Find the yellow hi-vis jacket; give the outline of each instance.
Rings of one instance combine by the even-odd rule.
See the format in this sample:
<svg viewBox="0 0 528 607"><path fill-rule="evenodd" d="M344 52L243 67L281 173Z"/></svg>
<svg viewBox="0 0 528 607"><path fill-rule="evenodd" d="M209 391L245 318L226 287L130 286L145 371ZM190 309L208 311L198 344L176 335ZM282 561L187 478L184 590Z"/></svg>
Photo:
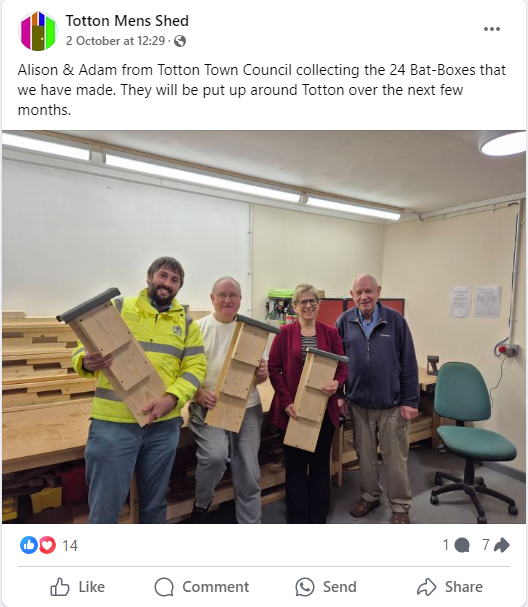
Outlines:
<svg viewBox="0 0 528 607"><path fill-rule="evenodd" d="M138 341L166 385L166 393L170 393L177 397L178 401L175 407L164 417L155 421L159 422L181 416L181 410L186 402L192 399L206 375L206 357L204 351L203 340L198 324L185 314L183 307L173 299L170 309L164 312L158 312L150 303L146 288L137 297L121 297L114 300L114 304ZM92 408L92 417L96 419L124 423L137 423L129 409L119 398L102 372L91 372L84 369L82 365L86 350L80 341L72 356L73 367L78 374L84 377L96 377L97 381Z"/></svg>

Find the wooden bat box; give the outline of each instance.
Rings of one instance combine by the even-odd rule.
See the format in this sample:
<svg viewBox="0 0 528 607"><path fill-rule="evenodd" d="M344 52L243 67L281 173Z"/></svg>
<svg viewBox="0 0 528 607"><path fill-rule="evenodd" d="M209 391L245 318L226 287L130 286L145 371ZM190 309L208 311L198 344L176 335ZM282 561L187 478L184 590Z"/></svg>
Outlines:
<svg viewBox="0 0 528 607"><path fill-rule="evenodd" d="M323 418L329 397L322 392L322 388L328 387L334 378L338 362L348 362L347 358L313 348L308 348L305 362L299 383L294 404L299 419L289 418L284 444L311 452L315 451Z"/></svg>
<svg viewBox="0 0 528 607"><path fill-rule="evenodd" d="M119 289L110 289L57 317L58 321L64 321L71 327L77 337L90 353L99 352L104 356L112 354L113 364L103 372L120 399L126 404L140 426L146 425L148 418L143 412L143 408L156 399L165 395L165 384L111 301L115 297L120 295Z"/></svg>
<svg viewBox="0 0 528 607"><path fill-rule="evenodd" d="M218 398L216 405L213 409L208 410L205 420L207 424L230 431L238 433L241 426L249 398L254 386L256 372L262 359L270 332L279 333L279 329L261 322L242 316L238 315L236 319L236 325L215 390Z"/></svg>

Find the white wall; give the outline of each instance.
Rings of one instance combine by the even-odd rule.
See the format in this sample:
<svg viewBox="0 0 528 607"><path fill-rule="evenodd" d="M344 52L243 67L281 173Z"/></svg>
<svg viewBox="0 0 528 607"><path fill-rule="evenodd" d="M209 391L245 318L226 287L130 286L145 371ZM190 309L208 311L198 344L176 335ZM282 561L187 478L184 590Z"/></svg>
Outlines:
<svg viewBox="0 0 528 607"><path fill-rule="evenodd" d="M118 287L124 295L137 294L146 284L147 268L156 257L171 255L181 262L186 273L185 283L177 299L195 310L210 309L210 287L215 279L229 273L245 285L249 267L249 208L247 204L89 174L4 160L3 172L3 309L22 309L32 316L46 315L55 316L111 287Z"/></svg>
<svg viewBox="0 0 528 607"><path fill-rule="evenodd" d="M440 355L440 363L459 361L472 363L481 371L489 389L499 382L501 360L494 356L493 349L496 343L508 336L508 319L509 315L515 223L518 206L432 222L415 221L386 227L383 267L382 296L398 296L406 298L406 316L413 334L420 366L425 366L427 354ZM522 347L519 357L506 360L503 369L504 375L498 388L493 391L494 406L491 419L483 424L487 429L494 430L509 438L518 448L518 458L507 465L525 472L526 382L526 329L525 234L523 229L516 303L514 341ZM476 286L502 285L501 318L492 320L474 318ZM450 318L450 293L453 286L471 286L473 290L472 318Z"/></svg>
<svg viewBox="0 0 528 607"><path fill-rule="evenodd" d="M368 272L381 277L384 242L384 226L258 206L254 206L253 229L253 266L254 272L252 293L253 317L262 319L265 314L265 304L268 292L274 288L291 289L301 282L311 282L318 290L324 290L327 297L348 297L352 280L361 272Z"/></svg>

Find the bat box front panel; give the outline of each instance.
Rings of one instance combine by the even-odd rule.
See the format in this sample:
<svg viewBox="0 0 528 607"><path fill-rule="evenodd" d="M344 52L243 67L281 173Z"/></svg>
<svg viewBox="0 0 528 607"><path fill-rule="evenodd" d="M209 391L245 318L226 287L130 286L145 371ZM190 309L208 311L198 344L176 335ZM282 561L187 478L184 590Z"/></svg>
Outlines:
<svg viewBox="0 0 528 607"><path fill-rule="evenodd" d="M223 384L220 388L221 392L247 401L252 387L254 375L256 370L254 366L248 364L237 360L232 359L225 375Z"/></svg>
<svg viewBox="0 0 528 607"><path fill-rule="evenodd" d="M232 359L244 362L255 367L258 367L267 343L268 333L264 330L250 325L244 324L242 329L239 333L233 352Z"/></svg>
<svg viewBox="0 0 528 607"><path fill-rule="evenodd" d="M225 430L238 433L240 429L244 416L246 407L246 399L237 398L224 393L220 393L218 399L217 403L214 409L208 411L206 421L210 425L221 428Z"/></svg>
<svg viewBox="0 0 528 607"><path fill-rule="evenodd" d="M299 418L297 421L290 417L284 441L284 444L311 452L314 452L317 444L320 430L320 423L315 422L307 419Z"/></svg>
<svg viewBox="0 0 528 607"><path fill-rule="evenodd" d="M299 404L297 408L297 416L314 421L321 422L325 411L328 397L322 391L314 389L308 386L306 386L302 392Z"/></svg>
<svg viewBox="0 0 528 607"><path fill-rule="evenodd" d="M108 302L80 316L76 319L83 331L90 336L90 341L104 357L131 340L132 336L130 330L125 323L114 306Z"/></svg>
<svg viewBox="0 0 528 607"><path fill-rule="evenodd" d="M114 381L110 378L110 374L120 386L126 391L130 390L135 385L154 371L157 373L140 346L137 341L131 340L115 351L113 354L114 361L108 370L110 373L108 376L109 381L115 386Z"/></svg>
<svg viewBox="0 0 528 607"><path fill-rule="evenodd" d="M337 365L337 361L321 356L308 353L305 365L310 363L309 371L306 380L306 385L319 390L328 386L334 378Z"/></svg>

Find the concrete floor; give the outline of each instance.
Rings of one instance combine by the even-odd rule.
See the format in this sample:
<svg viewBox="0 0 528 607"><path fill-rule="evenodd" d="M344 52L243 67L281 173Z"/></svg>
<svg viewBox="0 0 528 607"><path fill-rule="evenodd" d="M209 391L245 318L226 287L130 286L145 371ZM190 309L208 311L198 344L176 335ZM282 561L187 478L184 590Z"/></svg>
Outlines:
<svg viewBox="0 0 528 607"><path fill-rule="evenodd" d="M433 506L430 502L430 494L434 484L434 475L437 470L463 476L464 460L450 453L440 454L425 443L420 448L412 449L409 456L409 475L414 497L410 515L412 524L477 524L476 511L469 497L462 492L454 492L439 497L439 505ZM481 465L476 475L483 476L488 487L504 493L515 500L519 512L518 516L511 516L505 503L488 496L481 496L481 501L489 524L524 524L526 520L526 485L524 481L516 479ZM359 498L359 484L358 471L344 472L343 487L333 487L331 507L327 523L332 524L389 524L391 511L383 497L381 507L361 519L356 519L349 514L350 505ZM286 505L283 499L263 507L263 524L286 523ZM235 523L234 502L224 504L217 510L210 513L208 523ZM385 477L383 466L379 466L382 487Z"/></svg>

